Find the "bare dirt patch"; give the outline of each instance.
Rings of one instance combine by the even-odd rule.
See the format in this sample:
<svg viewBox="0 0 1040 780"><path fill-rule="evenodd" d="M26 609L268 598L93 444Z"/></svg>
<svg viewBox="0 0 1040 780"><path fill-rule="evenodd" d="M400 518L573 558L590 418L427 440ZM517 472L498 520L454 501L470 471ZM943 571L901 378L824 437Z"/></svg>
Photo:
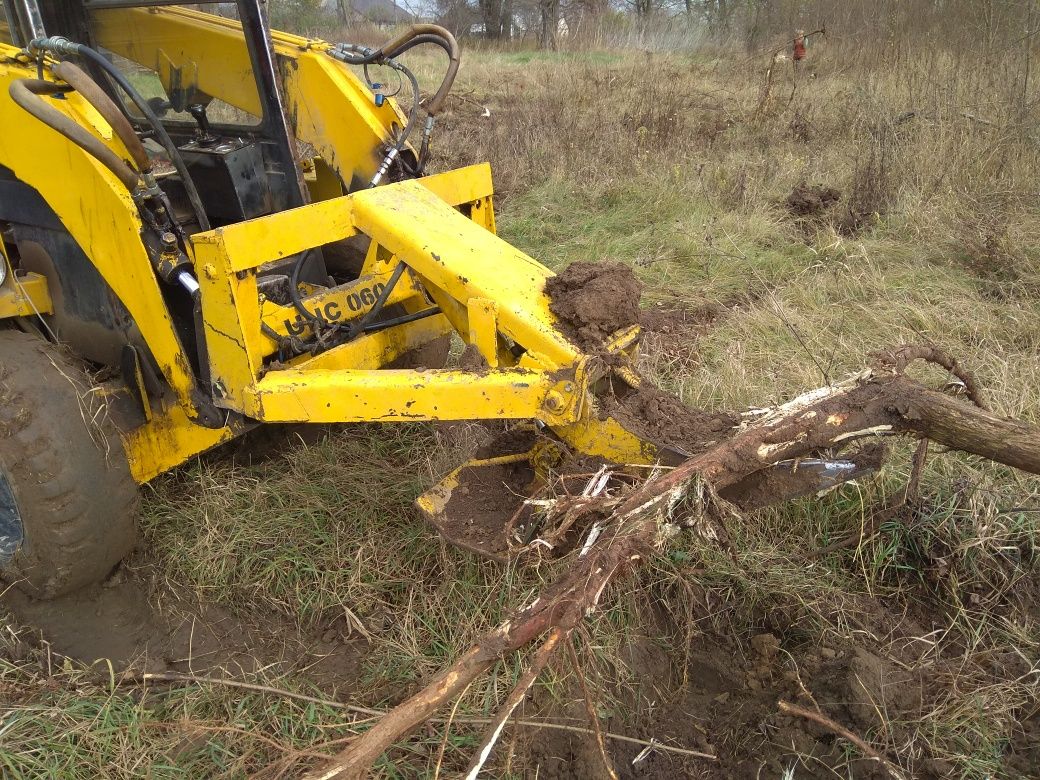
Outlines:
<svg viewBox="0 0 1040 780"><path fill-rule="evenodd" d="M55 653L89 664L101 659L110 659L117 670L205 674L218 670L233 676L250 675L265 667L285 673L306 671L307 677L329 692L351 691L358 676L365 641L344 635L340 626L327 626L313 634L302 632L286 619L269 612L262 615L236 614L219 605L205 603L176 593L152 577L151 565L130 561L106 582L51 601L37 601L10 587L0 600L0 608L10 612L19 623L32 626Z"/></svg>
<svg viewBox="0 0 1040 780"><path fill-rule="evenodd" d="M841 194L839 190L819 184L810 185L802 183L796 186L788 196L786 200L787 209L792 215L800 217L822 217L840 200Z"/></svg>
<svg viewBox="0 0 1040 780"><path fill-rule="evenodd" d="M545 290L550 299L550 310L558 319L560 328L568 338L585 351L593 353L602 351L604 342L615 332L639 322L640 316L639 302L642 286L629 267L619 263L598 263L587 261L576 261L562 272L546 281Z"/></svg>
<svg viewBox="0 0 1040 780"><path fill-rule="evenodd" d="M636 389L624 388L620 394L602 399L606 412L634 433L647 440L677 451L686 456L692 456L708 449L726 436L739 421L739 416L724 412L711 412L690 408L674 396L648 384Z"/></svg>

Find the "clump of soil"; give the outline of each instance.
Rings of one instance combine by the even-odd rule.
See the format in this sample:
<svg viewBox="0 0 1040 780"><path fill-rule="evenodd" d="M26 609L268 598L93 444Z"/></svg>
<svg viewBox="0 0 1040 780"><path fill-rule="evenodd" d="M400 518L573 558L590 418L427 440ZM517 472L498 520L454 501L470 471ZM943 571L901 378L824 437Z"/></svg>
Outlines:
<svg viewBox="0 0 1040 780"><path fill-rule="evenodd" d="M525 461L487 466L466 467L460 476L460 483L453 491L451 497L442 514L432 522L441 534L453 544L497 560L505 560L508 552L508 541L504 532L505 524L517 513L527 514L523 505L532 490L535 473L529 462Z"/></svg>
<svg viewBox="0 0 1040 780"><path fill-rule="evenodd" d="M725 412L708 412L688 407L676 397L648 384L643 384L638 390L627 390L621 394L601 400L607 413L635 434L658 445L668 447L688 457L704 451L721 439L740 421L737 415Z"/></svg>
<svg viewBox="0 0 1040 780"><path fill-rule="evenodd" d="M788 209L793 215L801 217L821 217L834 205L840 200L841 194L839 190L821 185L808 185L803 183L796 186L788 196L786 202Z"/></svg>
<svg viewBox="0 0 1040 780"><path fill-rule="evenodd" d="M489 368L487 361L474 344L467 344L460 356L458 362L458 367L460 370L478 373L486 373Z"/></svg>
<svg viewBox="0 0 1040 780"><path fill-rule="evenodd" d="M517 523L521 524L531 515L531 510L522 506L533 490L536 474L528 460L524 459L516 462L487 465L465 466L460 473L457 486L453 490L443 512L434 518L428 518L438 531L451 543L495 560L505 560L508 552L508 537L504 532L506 523L515 515ZM499 433L479 448L473 455L478 460L528 452L537 440L537 434L533 429L519 428Z"/></svg>
<svg viewBox="0 0 1040 780"><path fill-rule="evenodd" d="M569 266L561 273L546 280L545 291L550 299L550 310L557 317L561 331L585 352L597 352L602 350L604 342L615 332L639 322L640 316L639 302L642 286L629 267L619 263L598 263L587 261L577 261Z"/></svg>

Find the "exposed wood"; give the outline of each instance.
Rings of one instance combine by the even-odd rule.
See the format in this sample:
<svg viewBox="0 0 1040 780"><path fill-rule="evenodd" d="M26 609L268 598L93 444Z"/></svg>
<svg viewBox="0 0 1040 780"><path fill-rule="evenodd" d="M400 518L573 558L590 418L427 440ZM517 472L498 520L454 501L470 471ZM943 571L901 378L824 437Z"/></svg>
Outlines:
<svg viewBox="0 0 1040 780"><path fill-rule="evenodd" d="M307 776L312 779L361 778L387 748L423 723L499 659L552 631L532 662L530 672L545 666L558 641L595 611L608 585L631 571L679 525L704 529L736 509L742 495L733 488L747 485L748 478L777 463L839 450L881 437L901 435L929 439L943 445L1033 473L1040 473L1040 429L1027 423L1001 418L982 408L981 392L972 377L941 351L931 347L903 347L880 356L878 368L869 369L843 383L809 392L775 409L755 410L732 436L672 470L655 475L616 497L606 495L586 501L579 507L563 502L560 511L601 516L602 534L557 582L547 587L535 601L479 641L421 691L392 710L323 769ZM901 373L917 358L942 365L959 379L974 404L931 390ZM529 673L506 702L510 713L534 680ZM484 747L492 745L505 719L498 718ZM783 488L773 496L776 503L790 497ZM487 756L483 749L473 765L482 765Z"/></svg>

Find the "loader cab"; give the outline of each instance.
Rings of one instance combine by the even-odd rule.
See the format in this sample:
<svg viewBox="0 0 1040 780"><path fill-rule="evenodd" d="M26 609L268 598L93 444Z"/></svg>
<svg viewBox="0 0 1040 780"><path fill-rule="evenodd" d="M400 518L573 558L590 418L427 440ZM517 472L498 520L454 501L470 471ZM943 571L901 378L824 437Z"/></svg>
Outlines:
<svg viewBox="0 0 1040 780"><path fill-rule="evenodd" d="M60 36L86 43L106 55L145 98L170 134L200 195L209 225L215 227L261 216L304 204L308 195L294 155L295 142L280 94L266 17L259 0L181 4L160 0L139 3L126 0L62 0L40 4L37 0L2 0L17 43L24 46L35 37ZM154 9L171 6L197 9L226 18L229 32L222 44L224 50L205 57L193 56L191 44L176 27L165 25ZM174 207L178 221L193 233L193 217L183 182L154 140L147 145L156 155L157 177ZM91 75L123 106L129 119L146 138L149 131L142 115L96 67Z"/></svg>
<svg viewBox="0 0 1040 780"><path fill-rule="evenodd" d="M285 110L266 16L259 0L182 4L161 0L134 2L127 0L0 0L0 41L25 49L35 39L59 36L85 44L102 54L145 99L174 144L175 156L162 147L151 124L108 73L87 61L82 64L96 83L116 102L149 151L157 183L170 203L170 216L185 236L302 206L311 199L299 165L296 141ZM24 269L47 276L53 290L60 290L52 325L58 337L91 361L103 366L120 367L127 342L141 344L126 308L38 193L0 164L0 225L7 250ZM178 289L163 285L162 295L184 345L201 344L193 302ZM190 15L217 15L226 21L226 31L215 45L201 46L169 19L171 10ZM299 269L299 280L306 284L323 284L330 276L322 251L310 251ZM282 290L288 277L285 269L271 268L260 285ZM194 372L200 375L205 361L201 347L186 350ZM152 252L158 251L158 231L146 229L141 236Z"/></svg>

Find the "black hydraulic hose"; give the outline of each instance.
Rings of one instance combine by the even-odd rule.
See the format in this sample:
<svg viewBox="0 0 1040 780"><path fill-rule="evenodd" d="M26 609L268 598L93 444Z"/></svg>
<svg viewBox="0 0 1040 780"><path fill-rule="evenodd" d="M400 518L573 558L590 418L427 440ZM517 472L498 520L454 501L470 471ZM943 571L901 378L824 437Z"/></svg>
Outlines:
<svg viewBox="0 0 1040 780"><path fill-rule="evenodd" d="M344 328L348 331L349 338L353 338L362 332L381 311L404 271L405 265L399 262L394 269L386 284L380 291L372 307L356 322Z"/></svg>
<svg viewBox="0 0 1040 780"><path fill-rule="evenodd" d="M142 191L143 183L142 177L101 141L76 122L42 100L40 95L51 95L68 91L69 87L37 79L20 79L12 82L9 87L9 94L14 102L44 124L56 131L104 165L135 195Z"/></svg>
<svg viewBox="0 0 1040 780"><path fill-rule="evenodd" d="M409 111L409 116L408 121L399 138L397 144L399 151L403 148L409 136L417 123L418 119L419 104L421 97L417 80L412 71L403 65L396 64L407 77L411 85L413 93L413 99Z"/></svg>
<svg viewBox="0 0 1040 780"><path fill-rule="evenodd" d="M33 40L31 48L46 50L56 54L73 55L84 57L102 68L122 91L128 96L154 131L157 140L164 148L181 178L187 196L201 230L206 231L211 227L200 196L179 151L160 120L145 100L122 73L103 55L87 46L59 37Z"/></svg>
<svg viewBox="0 0 1040 780"><path fill-rule="evenodd" d="M444 49L449 56L449 64L441 84L434 96L427 105L427 110L430 115L435 115L440 112L443 103L455 80L460 64L460 50L456 39L446 28L433 24L417 24L409 28L400 35L375 50L363 50L352 53L348 49L339 48L334 56L349 64L359 65L370 64L392 58L420 44L433 43Z"/></svg>
<svg viewBox="0 0 1040 780"><path fill-rule="evenodd" d="M318 319L315 314L306 309L302 301L298 288L300 272L305 261L313 250L306 250L300 254L299 258L294 263L290 272L289 285L289 292L290 298L295 308L306 321L313 322Z"/></svg>
<svg viewBox="0 0 1040 780"><path fill-rule="evenodd" d="M427 34L418 35L396 49L387 52L386 56L394 58L419 45L430 44L436 45L443 49L451 57L451 46L445 39L437 35Z"/></svg>
<svg viewBox="0 0 1040 780"><path fill-rule="evenodd" d="M450 31L440 25L432 24L417 24L410 27L401 34L376 50L376 54L381 57L394 57L411 47L410 43L422 37L429 36L438 38L445 42L443 46L449 57L449 65L441 84L434 96L427 105L427 110L430 115L436 115L440 111L443 102L451 88L460 66L460 51L457 41Z"/></svg>
<svg viewBox="0 0 1040 780"><path fill-rule="evenodd" d="M62 61L53 68L54 73L79 93L109 124L125 146L138 170L145 176L151 173L152 163L143 144L127 118L108 94L84 71L71 61Z"/></svg>
<svg viewBox="0 0 1040 780"><path fill-rule="evenodd" d="M119 70L100 53L88 47L78 44L78 53L99 65L127 95L138 109L155 132L158 142L164 147L179 175L201 231L208 231L211 226L200 195L179 151L161 121L146 101Z"/></svg>
<svg viewBox="0 0 1040 780"><path fill-rule="evenodd" d="M409 323L433 316L441 312L439 307L435 306L428 309L386 320L369 324L362 331L366 333L376 332L400 325Z"/></svg>

